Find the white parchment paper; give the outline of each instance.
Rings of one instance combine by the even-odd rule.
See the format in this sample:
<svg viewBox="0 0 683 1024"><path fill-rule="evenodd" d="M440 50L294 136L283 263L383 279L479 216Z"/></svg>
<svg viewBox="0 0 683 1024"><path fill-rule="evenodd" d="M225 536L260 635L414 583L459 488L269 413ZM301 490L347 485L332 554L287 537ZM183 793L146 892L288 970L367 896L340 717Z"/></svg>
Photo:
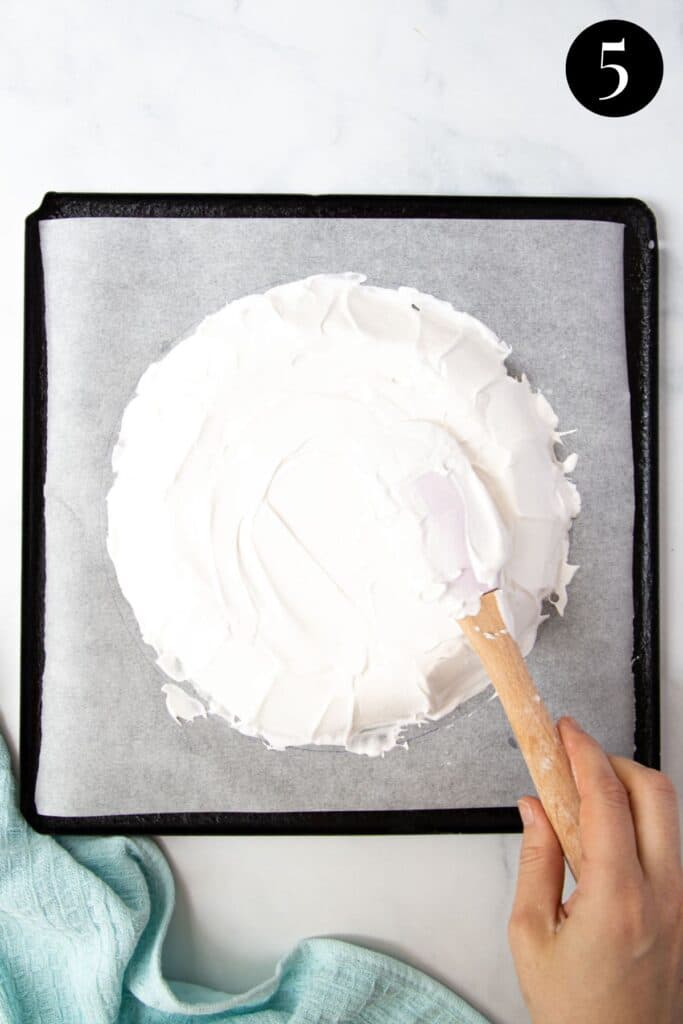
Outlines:
<svg viewBox="0 0 683 1024"><path fill-rule="evenodd" d="M121 595L106 550L106 494L112 482L110 459L123 411L143 371L206 315L236 297L314 273L354 270L367 274L370 283L390 287L409 285L432 293L477 316L514 348L509 364L546 393L565 430L577 428L566 449L580 453L575 478L584 504L573 531L571 560L582 566L571 586L564 620L552 613L528 662L553 714L572 713L612 752L632 754L634 710L631 668L633 476L624 329L621 225L592 222L474 220L81 218L42 222L41 245L45 274L48 353L48 442L46 487L46 647L37 807L42 814L73 816L150 812L393 809L506 806L533 787L497 701L486 691L442 721L414 731L408 747L374 760L333 749L271 751L214 717L179 726L167 714L161 688L165 678L139 636L135 618Z"/></svg>

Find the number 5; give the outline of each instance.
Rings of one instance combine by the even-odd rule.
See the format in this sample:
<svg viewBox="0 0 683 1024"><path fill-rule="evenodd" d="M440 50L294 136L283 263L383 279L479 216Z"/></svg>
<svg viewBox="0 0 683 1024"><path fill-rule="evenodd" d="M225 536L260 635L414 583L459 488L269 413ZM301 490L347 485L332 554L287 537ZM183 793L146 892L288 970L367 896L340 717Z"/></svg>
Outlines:
<svg viewBox="0 0 683 1024"><path fill-rule="evenodd" d="M627 85L629 76L627 70L622 65L616 64L608 64L604 63L605 53L618 51L625 52L625 38L618 42L602 42L600 69L614 69L618 74L618 83L614 91L607 95L599 97L600 100L607 100L616 97L624 91Z"/></svg>

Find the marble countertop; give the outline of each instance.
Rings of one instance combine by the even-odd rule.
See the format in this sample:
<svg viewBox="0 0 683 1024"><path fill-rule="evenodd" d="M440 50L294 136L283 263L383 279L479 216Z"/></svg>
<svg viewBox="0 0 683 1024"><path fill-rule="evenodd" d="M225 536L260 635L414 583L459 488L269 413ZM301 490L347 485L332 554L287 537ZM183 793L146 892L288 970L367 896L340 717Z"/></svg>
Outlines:
<svg viewBox="0 0 683 1024"><path fill-rule="evenodd" d="M263 0L148 0L133 7L80 0L8 2L0 35L0 121L5 142L0 170L0 321L3 371L0 377L0 565L0 705L2 726L16 752L19 694L20 520L23 220L47 191L254 192L264 191L636 196L649 203L658 217L661 252L661 380L662 738L664 766L683 794L683 634L676 624L677 579L683 573L682 478L677 464L683 437L683 298L680 288L683 228L681 101L683 97L683 22L675 0L580 1L562 7L531 0L520 6L487 0L473 6L461 0L349 0L345 3ZM169 973L235 991L262 980L300 937L321 934L343 936L403 957L448 983L500 1024L526 1021L506 940L506 922L513 895L519 836L163 838L178 881L178 902L164 959ZM647 108L623 120L597 117L577 104L564 81L564 59L571 42L584 26L612 16L634 20L652 33L663 51L665 70L661 92Z"/></svg>

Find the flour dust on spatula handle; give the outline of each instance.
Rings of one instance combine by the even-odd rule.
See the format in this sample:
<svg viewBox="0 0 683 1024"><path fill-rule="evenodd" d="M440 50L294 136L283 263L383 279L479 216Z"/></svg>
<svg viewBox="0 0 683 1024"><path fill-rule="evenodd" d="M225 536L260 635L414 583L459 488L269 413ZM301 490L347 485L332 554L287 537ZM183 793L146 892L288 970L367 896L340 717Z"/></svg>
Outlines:
<svg viewBox="0 0 683 1024"><path fill-rule="evenodd" d="M579 797L566 752L550 714L535 686L515 640L510 636L500 611L496 590L483 595L479 613L459 620L460 627L480 659L498 694L547 815L559 840L573 875L578 879L581 861L579 822Z"/></svg>

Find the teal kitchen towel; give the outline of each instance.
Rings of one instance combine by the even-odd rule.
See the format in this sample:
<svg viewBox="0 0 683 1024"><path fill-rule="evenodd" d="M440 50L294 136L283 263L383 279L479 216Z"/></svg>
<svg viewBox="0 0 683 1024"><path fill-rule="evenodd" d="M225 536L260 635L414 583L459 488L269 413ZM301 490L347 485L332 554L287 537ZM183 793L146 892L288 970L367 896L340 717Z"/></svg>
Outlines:
<svg viewBox="0 0 683 1024"><path fill-rule="evenodd" d="M458 996L421 972L389 957L342 941L322 938L304 940L278 965L274 977L244 994L230 995L162 977L161 952L175 898L171 870L157 845L151 839L120 837L50 837L33 832L19 813L7 747L0 736L0 1023L8 1024L66 1024L191 1024L200 1020L209 1024L236 1019L254 1024L484 1024L488 1022Z"/></svg>

